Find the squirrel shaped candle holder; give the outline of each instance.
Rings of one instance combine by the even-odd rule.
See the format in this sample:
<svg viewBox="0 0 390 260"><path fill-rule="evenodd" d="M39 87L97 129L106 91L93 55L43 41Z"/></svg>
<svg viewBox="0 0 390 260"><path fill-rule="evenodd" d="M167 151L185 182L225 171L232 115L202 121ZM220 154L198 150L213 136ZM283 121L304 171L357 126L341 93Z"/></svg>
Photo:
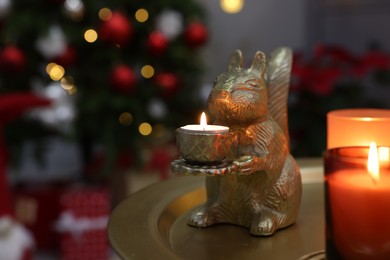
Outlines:
<svg viewBox="0 0 390 260"><path fill-rule="evenodd" d="M172 171L176 174L199 175L206 175L206 183L207 201L201 206L195 209L190 218L188 224L197 227L205 227L220 223L228 223L243 226L250 229L250 234L258 236L269 236L279 229L292 225L296 220L300 206L302 189L301 177L299 167L290 152L287 111L287 101L290 78L292 58L292 52L290 48L280 47L272 52L268 62L264 53L259 51L255 55L251 66L247 69L243 67L243 58L240 50L234 51L228 63L228 70L217 78L208 98L208 110L215 119L215 123L228 127L228 133L208 132L199 131L193 135L187 135L180 127L177 131L177 140L180 152L184 146L195 147L194 141L198 147L207 144L205 149L195 149L194 153L214 154L213 149L217 150L222 146L230 150L221 161L192 161L181 158L172 162Z"/></svg>

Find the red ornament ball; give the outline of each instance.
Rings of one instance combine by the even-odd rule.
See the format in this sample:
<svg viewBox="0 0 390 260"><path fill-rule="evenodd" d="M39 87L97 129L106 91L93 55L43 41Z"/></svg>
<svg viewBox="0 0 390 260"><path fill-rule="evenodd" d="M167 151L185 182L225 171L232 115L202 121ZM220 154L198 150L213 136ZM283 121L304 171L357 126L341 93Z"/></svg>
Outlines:
<svg viewBox="0 0 390 260"><path fill-rule="evenodd" d="M129 20L126 16L119 12L113 12L111 18L105 21L103 21L100 27L100 33L99 35L102 40L114 44L118 44L122 46L126 45L130 39L133 33L133 28Z"/></svg>
<svg viewBox="0 0 390 260"><path fill-rule="evenodd" d="M135 72L129 67L125 65L119 65L112 70L110 74L110 84L113 89L122 93L129 93L133 91L137 80Z"/></svg>
<svg viewBox="0 0 390 260"><path fill-rule="evenodd" d="M147 45L148 51L153 55L159 56L164 54L166 52L168 45L168 41L164 34L158 31L155 31L151 33L148 38Z"/></svg>
<svg viewBox="0 0 390 260"><path fill-rule="evenodd" d="M162 73L158 73L155 77L155 83L160 89L161 87L164 96L169 96L176 92L180 85L180 80L174 73L168 72L160 72Z"/></svg>
<svg viewBox="0 0 390 260"><path fill-rule="evenodd" d="M203 45L207 41L208 37L208 33L207 29L202 23L198 22L194 22L190 24L189 24L185 30L184 35L185 42L191 47L199 47Z"/></svg>
<svg viewBox="0 0 390 260"><path fill-rule="evenodd" d="M7 46L1 51L0 56L0 66L1 70L6 71L4 72L14 73L22 71L25 68L26 64L26 59L24 54L21 49L15 46Z"/></svg>

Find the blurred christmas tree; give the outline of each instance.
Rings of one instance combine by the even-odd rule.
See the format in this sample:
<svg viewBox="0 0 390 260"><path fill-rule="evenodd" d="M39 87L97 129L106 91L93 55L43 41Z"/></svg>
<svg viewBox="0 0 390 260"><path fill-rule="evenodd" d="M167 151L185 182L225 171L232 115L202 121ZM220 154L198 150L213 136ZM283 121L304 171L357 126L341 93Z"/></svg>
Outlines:
<svg viewBox="0 0 390 260"><path fill-rule="evenodd" d="M137 157L142 142L173 131L178 126L195 120L203 105L199 96L199 80L203 67L199 51L207 40L207 29L204 23L205 15L202 6L191 0L128 1L122 0L105 1L101 0L9 0L0 2L1 33L0 72L0 94L23 90L29 90L55 99L53 107L49 110L42 110L36 116L48 126L53 126L70 134L83 144L86 156L89 157L90 147L96 144L101 145L106 153L106 165L112 165L123 151L130 152L130 157ZM31 136L29 131L15 131L8 131L7 140L15 140L12 135ZM8 127L20 128L20 121Z"/></svg>

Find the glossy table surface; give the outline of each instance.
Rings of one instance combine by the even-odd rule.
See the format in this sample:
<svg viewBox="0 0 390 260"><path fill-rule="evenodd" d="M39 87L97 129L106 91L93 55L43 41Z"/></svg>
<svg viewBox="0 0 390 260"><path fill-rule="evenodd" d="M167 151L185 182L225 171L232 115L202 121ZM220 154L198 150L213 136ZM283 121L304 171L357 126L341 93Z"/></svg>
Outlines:
<svg viewBox="0 0 390 260"><path fill-rule="evenodd" d="M318 159L302 159L297 161L301 169L303 184L303 196L299 215L295 224L277 232L272 237L255 237L250 235L247 229L232 225L223 224L201 229L188 226L187 220L193 208L204 202L206 197L204 186L204 177L198 176L187 176L177 177L150 186L135 193L120 203L110 216L108 231L110 243L118 255L124 259L282 259L299 259L304 256L324 249L325 245L324 228L323 174L322 161Z"/></svg>

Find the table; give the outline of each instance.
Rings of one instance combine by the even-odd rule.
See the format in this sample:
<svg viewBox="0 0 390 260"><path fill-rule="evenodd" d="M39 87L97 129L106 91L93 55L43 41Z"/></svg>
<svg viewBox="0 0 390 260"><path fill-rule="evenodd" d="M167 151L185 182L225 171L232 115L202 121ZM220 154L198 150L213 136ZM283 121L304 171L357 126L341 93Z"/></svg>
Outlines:
<svg viewBox="0 0 390 260"><path fill-rule="evenodd" d="M206 198L204 186L204 176L186 176L176 177L150 186L130 196L119 204L111 214L108 226L108 232L110 243L119 256L125 259L241 259L270 259L274 260L297 259L303 259L305 255L325 249L323 178L322 161L318 159L301 159L297 162L301 168L303 183L303 189L302 202L299 215L295 224L277 232L271 237L259 237L251 236L246 228L233 225L223 224L213 226L206 228L195 228L187 225L187 220L193 208L204 202Z"/></svg>

